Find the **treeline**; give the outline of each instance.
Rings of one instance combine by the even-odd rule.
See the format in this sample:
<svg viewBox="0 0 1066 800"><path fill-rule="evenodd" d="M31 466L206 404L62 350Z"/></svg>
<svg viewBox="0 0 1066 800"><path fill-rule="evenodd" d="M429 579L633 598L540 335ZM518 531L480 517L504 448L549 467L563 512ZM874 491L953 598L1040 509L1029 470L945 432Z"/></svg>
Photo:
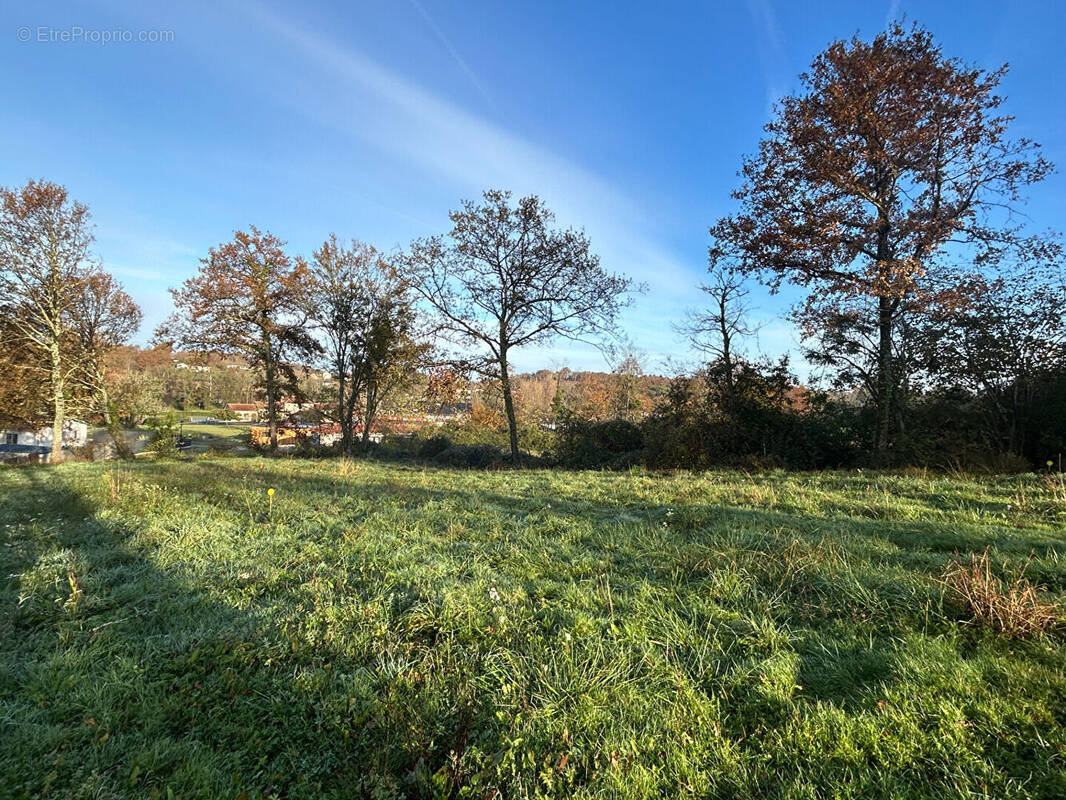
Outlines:
<svg viewBox="0 0 1066 800"><path fill-rule="evenodd" d="M742 162L735 212L711 224L705 306L677 325L705 362L691 373L666 380L649 378L625 346L618 317L642 287L603 268L583 231L558 227L542 200L493 190L451 212L451 229L388 255L365 243L329 235L314 253L293 254L276 235L251 227L207 252L197 274L172 291L176 311L155 333L155 344L245 364L247 389L265 401L272 450L276 449L282 398L308 396L305 365L324 370L333 380L317 388L343 432L340 451L370 450L369 434L380 411L420 392L445 402L477 387L478 402L467 421L412 449L425 458L448 451L450 440L484 444L478 460L523 459L585 467L643 464L657 468L776 465L799 468L918 465L1000 469L1056 464L1066 444L1066 284L1059 238L1021 226L1024 192L1053 172L1035 141L1013 137L999 88L1007 68L986 71L945 55L926 29L895 26L867 41L858 38L832 43L800 78L801 90L779 102L753 155ZM114 429L122 419L116 398L136 395L137 386L114 383L100 365L133 333L140 315L126 294L91 258L87 210L54 184L32 181L20 190L4 190L0 232L0 356L14 367L0 403L8 416L49 414L57 424L74 406L90 409ZM801 386L786 359L775 362L756 356L749 290L754 282L800 295L790 315L802 338L804 358L822 374L816 387ZM616 364L608 380L589 379L580 393L560 373L512 374L515 351L561 339L596 342Z"/></svg>

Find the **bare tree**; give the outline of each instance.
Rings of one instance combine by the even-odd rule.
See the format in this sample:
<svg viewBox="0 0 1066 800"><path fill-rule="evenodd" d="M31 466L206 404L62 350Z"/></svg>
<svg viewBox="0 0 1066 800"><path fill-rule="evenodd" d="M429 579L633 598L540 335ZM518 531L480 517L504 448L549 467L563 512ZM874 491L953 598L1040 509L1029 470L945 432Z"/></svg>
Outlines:
<svg viewBox="0 0 1066 800"><path fill-rule="evenodd" d="M746 285L743 273L733 267L721 265L712 257L709 269L710 279L699 288L710 298L708 308L691 313L686 321L678 327L679 332L685 334L694 348L704 353L722 366L728 391L732 392L735 382L736 361L740 342L755 335L758 329L751 319L750 290Z"/></svg>
<svg viewBox="0 0 1066 800"><path fill-rule="evenodd" d="M13 341L37 357L38 369L45 373L52 419L52 458L60 461L71 377L78 366L71 357L70 315L91 265L90 247L93 240L87 206L69 199L66 188L51 182L30 180L22 189L0 189L0 310Z"/></svg>
<svg viewBox="0 0 1066 800"><path fill-rule="evenodd" d="M450 215L453 225L449 236L416 240L406 260L413 289L435 314L437 332L464 351L461 356L474 371L500 381L509 431L511 458L516 465L520 463L517 426L510 376L510 360L513 350L561 336L575 340L613 335L617 316L633 283L627 278L604 271L582 231L553 229L554 216L535 195L523 198L513 207L509 191L486 191L480 204L468 200Z"/></svg>

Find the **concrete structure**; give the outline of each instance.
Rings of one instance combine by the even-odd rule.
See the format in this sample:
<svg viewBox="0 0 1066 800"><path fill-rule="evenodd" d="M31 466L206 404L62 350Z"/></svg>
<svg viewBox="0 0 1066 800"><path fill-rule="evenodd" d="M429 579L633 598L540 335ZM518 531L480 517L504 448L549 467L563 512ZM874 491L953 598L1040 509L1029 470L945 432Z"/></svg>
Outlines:
<svg viewBox="0 0 1066 800"><path fill-rule="evenodd" d="M49 426L38 429L23 427L0 429L0 460L47 461L50 455L53 439L53 428ZM88 425L81 421L70 419L65 422L63 427L62 444L64 448L82 447L88 442Z"/></svg>

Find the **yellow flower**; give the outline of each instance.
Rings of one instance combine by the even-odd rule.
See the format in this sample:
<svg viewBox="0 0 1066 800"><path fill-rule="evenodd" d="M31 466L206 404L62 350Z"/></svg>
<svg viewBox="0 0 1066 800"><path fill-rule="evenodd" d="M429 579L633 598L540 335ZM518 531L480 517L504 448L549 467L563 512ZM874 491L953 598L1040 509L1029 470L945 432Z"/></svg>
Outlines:
<svg viewBox="0 0 1066 800"><path fill-rule="evenodd" d="M267 491L268 496L273 496L275 493L275 489L270 487Z"/></svg>

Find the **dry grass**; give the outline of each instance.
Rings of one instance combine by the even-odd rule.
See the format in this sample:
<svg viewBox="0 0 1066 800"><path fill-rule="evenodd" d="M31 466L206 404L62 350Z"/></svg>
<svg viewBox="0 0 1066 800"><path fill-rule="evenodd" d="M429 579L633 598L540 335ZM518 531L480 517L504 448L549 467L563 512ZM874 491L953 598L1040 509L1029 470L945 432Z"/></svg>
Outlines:
<svg viewBox="0 0 1066 800"><path fill-rule="evenodd" d="M338 478L350 478L356 475L359 470L359 464L351 457L345 456L337 459L335 473Z"/></svg>
<svg viewBox="0 0 1066 800"><path fill-rule="evenodd" d="M1059 626L1062 621L1061 609L1056 603L1041 599L1039 592L1024 576L1025 566L1008 583L993 575L989 551L987 547L981 555L971 554L969 561L952 561L945 570L943 581L950 597L968 610L976 624L982 625L1008 636L1029 636L1048 631Z"/></svg>

